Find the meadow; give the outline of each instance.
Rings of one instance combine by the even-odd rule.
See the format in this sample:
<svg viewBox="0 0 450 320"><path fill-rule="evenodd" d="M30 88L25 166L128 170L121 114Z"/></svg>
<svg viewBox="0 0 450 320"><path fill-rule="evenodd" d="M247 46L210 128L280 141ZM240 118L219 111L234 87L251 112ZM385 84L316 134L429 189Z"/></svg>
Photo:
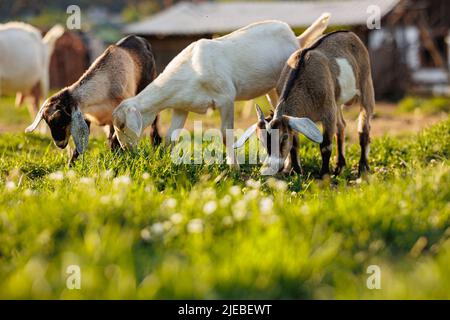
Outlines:
<svg viewBox="0 0 450 320"><path fill-rule="evenodd" d="M48 135L1 132L0 137L0 298L63 299L137 298L142 299L226 298L387 299L450 299L450 122L448 118L417 133L392 137L385 135L373 139L370 160L372 174L361 178L356 175L360 147L356 144L347 145L347 167L340 176L321 180L317 176L321 165L318 147L302 138L300 154L305 175L259 177L257 165L242 165L240 172L231 170L225 165L175 165L164 147L154 149L145 138L134 152L109 152L104 138L91 139L88 152L71 168L67 168L68 155L55 147ZM67 268L75 264L81 269L81 289L70 290L66 285ZM377 265L381 272L381 289L367 288L367 267ZM24 109L17 111L5 107L0 114L9 119L7 124L21 123L26 114Z"/></svg>

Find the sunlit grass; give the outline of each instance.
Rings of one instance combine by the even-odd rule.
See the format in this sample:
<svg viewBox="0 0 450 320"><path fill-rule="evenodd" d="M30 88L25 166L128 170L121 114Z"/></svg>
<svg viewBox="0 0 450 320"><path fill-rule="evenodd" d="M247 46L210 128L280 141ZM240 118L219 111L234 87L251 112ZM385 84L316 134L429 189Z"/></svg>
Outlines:
<svg viewBox="0 0 450 320"><path fill-rule="evenodd" d="M240 172L230 171L226 165L173 165L168 150L161 148L155 150L144 140L135 152L110 153L103 139L91 139L88 151L72 169L67 169L68 154L56 148L47 136L3 133L0 137L0 298L372 298L450 298L450 282L448 268L450 261L450 170L448 164L450 149L450 119L419 134L400 139L386 137L373 140L370 161L373 173L365 179L357 179L356 173L359 151L358 145L349 146L347 152L348 166L339 178L315 180L321 164L317 146L302 139L300 155L306 175L266 179L258 176L258 166L243 165ZM66 267L74 264L80 266L82 275L81 290L67 290L66 285ZM380 265L382 273L382 290L370 290L366 288L367 266Z"/></svg>

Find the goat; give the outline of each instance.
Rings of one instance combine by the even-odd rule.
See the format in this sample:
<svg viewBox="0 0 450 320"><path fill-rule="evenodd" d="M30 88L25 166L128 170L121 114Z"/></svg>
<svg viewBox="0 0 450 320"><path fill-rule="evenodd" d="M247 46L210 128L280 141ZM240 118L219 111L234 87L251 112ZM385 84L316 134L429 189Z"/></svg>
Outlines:
<svg viewBox="0 0 450 320"><path fill-rule="evenodd" d="M155 61L150 44L143 38L132 35L119 40L115 45L109 46L102 55L98 57L84 74L72 85L61 90L45 101L34 121L25 131L30 132L34 131L42 119L47 123L56 146L64 149L67 145L71 134L76 147L69 163L72 164L80 154L84 152L88 143L89 127L91 122L101 126L109 126L109 143L112 150L119 146L112 124L112 112L122 100L133 96L147 86L156 76ZM152 139L156 145L160 140L156 126L157 118L155 118L152 125Z"/></svg>
<svg viewBox="0 0 450 320"><path fill-rule="evenodd" d="M148 126L159 112L167 108L173 108L172 122L166 136L166 143L177 140L179 131L184 125L189 112L204 113L210 108L219 109L221 118L221 129L223 141L226 145L228 163L238 167L231 144L226 144L226 129L233 129L234 121L234 101L252 99L264 94L269 93L271 103L276 103L277 97L274 89L286 60L295 50L312 42L324 31L328 24L329 14L323 14L298 39L286 23L278 21L266 21L252 24L224 36L212 40L202 39L192 43L173 59L162 73L146 88L139 94L132 98L123 101L113 113L113 123L120 143L123 148L132 148L137 144L143 129Z"/></svg>
<svg viewBox="0 0 450 320"><path fill-rule="evenodd" d="M16 99L16 106L20 105L25 96L30 95L33 97L33 109L30 108L31 115L34 116L38 110L39 102L41 97L46 98L49 88L49 69L50 59L53 52L56 41L64 33L64 29L61 25L56 25L47 32L44 38L42 38L40 31L32 26L24 23L16 22L10 22L0 26L0 94L17 94Z"/></svg>
<svg viewBox="0 0 450 320"><path fill-rule="evenodd" d="M359 38L353 33L348 31L336 31L323 36L310 47L303 50L299 50L291 55L283 71L277 89L281 94L279 103L275 110L274 114L266 118L260 108L256 106L258 117L258 122L249 128L236 143L234 147L241 147L250 136L256 132L259 139L267 149L268 153L265 164L261 170L262 174L272 174L281 171L291 171L291 165L295 172L300 172L301 168L297 157L298 153L298 138L294 133L299 132L320 145L322 160L321 176L329 173L329 161L331 154L332 138L336 132L337 142L337 166L334 173L338 175L346 164L344 153L344 131L346 123L343 117L341 106L350 105L356 101L360 101L360 109L358 129L361 153L359 164L359 174L370 169L368 163L368 157L370 146L370 120L372 116L375 103L369 56L366 48ZM323 136L313 121L320 121L323 126ZM273 138L277 147L270 148L269 143ZM278 129L278 137L274 138L270 135Z"/></svg>

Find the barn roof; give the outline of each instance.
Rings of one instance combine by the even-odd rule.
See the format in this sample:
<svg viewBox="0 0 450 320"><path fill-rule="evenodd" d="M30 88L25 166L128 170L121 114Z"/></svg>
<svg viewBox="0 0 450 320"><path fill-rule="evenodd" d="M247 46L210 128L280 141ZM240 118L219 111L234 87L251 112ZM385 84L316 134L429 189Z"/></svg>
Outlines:
<svg viewBox="0 0 450 320"><path fill-rule="evenodd" d="M342 0L338 1L328 0L326 1L306 1L296 2L292 1L276 2L203 2L199 3L181 2L165 10L139 22L127 25L124 30L127 33L132 33L144 35L182 35L209 34L229 32L257 21L272 19L284 21L293 27L307 27L324 12L331 13L330 25L365 25L369 15L367 11L369 6L374 5L379 7L382 16L388 13L401 0Z"/></svg>

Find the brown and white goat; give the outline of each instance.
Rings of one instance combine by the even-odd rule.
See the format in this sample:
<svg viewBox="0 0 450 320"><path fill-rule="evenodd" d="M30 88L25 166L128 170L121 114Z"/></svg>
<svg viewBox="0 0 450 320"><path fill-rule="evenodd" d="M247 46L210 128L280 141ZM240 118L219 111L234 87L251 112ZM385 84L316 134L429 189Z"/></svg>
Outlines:
<svg viewBox="0 0 450 320"><path fill-rule="evenodd" d="M360 104L360 110L358 130L361 149L361 155L359 163L359 173L369 170L368 159L370 136L370 122L375 103L369 56L367 50L362 42L354 33L347 31L337 31L323 36L308 48L296 51L289 59L282 73L277 89L281 93L279 103L276 108L273 116L266 118L257 105L258 123L249 128L234 146L238 147L242 146L252 133L256 132L258 137L264 144L268 152L268 156L265 165L262 170L262 174L272 174L281 171L290 171L291 165L295 171L299 172L301 168L297 157L298 153L298 138L295 133L300 132L312 140L320 144L322 159L321 175L329 174L329 161L332 149L332 138L336 133L337 147L337 166L334 173L338 175L346 164L344 153L344 131L346 123L343 117L341 106L351 104L357 100ZM323 136L314 123L321 121L323 128ZM276 140L270 136L277 132Z"/></svg>
<svg viewBox="0 0 450 320"><path fill-rule="evenodd" d="M66 148L71 134L76 147L70 160L71 164L86 148L88 143L89 127L91 122L101 126L109 126L109 142L112 149L119 147L112 123L112 114L114 110L123 100L134 96L147 86L156 76L155 61L150 45L145 39L132 35L122 39L114 45L109 46L105 51L75 83L63 89L45 101L34 121L25 131L29 132L34 131L43 118L50 128L55 144L60 148ZM152 124L151 138L154 143L159 143L160 139L156 127L157 117Z"/></svg>

